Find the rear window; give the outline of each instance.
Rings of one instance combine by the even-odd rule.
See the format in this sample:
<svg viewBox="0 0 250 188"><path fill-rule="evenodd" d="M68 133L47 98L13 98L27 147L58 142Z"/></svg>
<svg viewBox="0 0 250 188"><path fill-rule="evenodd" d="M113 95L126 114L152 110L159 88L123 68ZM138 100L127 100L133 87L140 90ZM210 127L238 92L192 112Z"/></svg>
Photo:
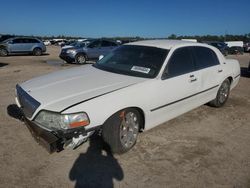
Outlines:
<svg viewBox="0 0 250 188"><path fill-rule="evenodd" d="M107 47L114 46L118 46L113 42L107 41L103 40L105 41L102 41L102 47Z"/></svg>
<svg viewBox="0 0 250 188"><path fill-rule="evenodd" d="M193 47L193 50L196 62L196 65L198 69L201 69L217 65L219 64L219 61L215 52L208 48L204 47Z"/></svg>
<svg viewBox="0 0 250 188"><path fill-rule="evenodd" d="M38 43L40 42L36 39L28 39L29 43Z"/></svg>

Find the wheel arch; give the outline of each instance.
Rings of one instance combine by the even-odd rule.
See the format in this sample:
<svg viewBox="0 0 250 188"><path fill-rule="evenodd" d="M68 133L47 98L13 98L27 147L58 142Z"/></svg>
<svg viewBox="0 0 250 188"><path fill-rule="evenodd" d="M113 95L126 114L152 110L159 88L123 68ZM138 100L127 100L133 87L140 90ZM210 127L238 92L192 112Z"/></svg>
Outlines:
<svg viewBox="0 0 250 188"><path fill-rule="evenodd" d="M39 49L42 50L42 48L38 46L34 46L32 50L33 52L35 49Z"/></svg>
<svg viewBox="0 0 250 188"><path fill-rule="evenodd" d="M81 51L81 52L76 53L75 58L79 55L84 55L87 61L88 59L88 57L86 53Z"/></svg>
<svg viewBox="0 0 250 188"><path fill-rule="evenodd" d="M7 46L3 45L0 45L0 49L3 50L5 50L7 53L7 57L9 55L10 51L9 51Z"/></svg>
<svg viewBox="0 0 250 188"><path fill-rule="evenodd" d="M229 80L230 84L231 85L233 81L233 77L232 76L228 76L230 77L225 78Z"/></svg>
<svg viewBox="0 0 250 188"><path fill-rule="evenodd" d="M0 45L0 49L4 49L9 53L8 47L4 45Z"/></svg>
<svg viewBox="0 0 250 188"><path fill-rule="evenodd" d="M142 124L140 125L139 132L143 132L143 131L145 127L145 115L144 111L140 108L135 106L129 106L131 107L126 107L115 112L111 115L105 120L104 124L114 115L118 113L120 113L124 110L129 109L134 109L138 111L141 116L142 120Z"/></svg>
<svg viewBox="0 0 250 188"><path fill-rule="evenodd" d="M142 132L144 130L145 126L145 114L143 110L141 108L137 107L129 107L132 108L138 111L141 116L142 120L142 124L140 126L139 131Z"/></svg>

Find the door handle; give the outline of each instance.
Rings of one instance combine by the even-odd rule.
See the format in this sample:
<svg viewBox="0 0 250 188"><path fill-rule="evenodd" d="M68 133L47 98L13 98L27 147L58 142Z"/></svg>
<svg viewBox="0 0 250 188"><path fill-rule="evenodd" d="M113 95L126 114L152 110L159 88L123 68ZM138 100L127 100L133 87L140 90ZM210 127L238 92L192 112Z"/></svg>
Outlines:
<svg viewBox="0 0 250 188"><path fill-rule="evenodd" d="M197 79L194 75L190 75L190 76L189 82L193 82L198 80Z"/></svg>
<svg viewBox="0 0 250 188"><path fill-rule="evenodd" d="M219 69L218 72L219 73L223 72L223 70L221 69Z"/></svg>

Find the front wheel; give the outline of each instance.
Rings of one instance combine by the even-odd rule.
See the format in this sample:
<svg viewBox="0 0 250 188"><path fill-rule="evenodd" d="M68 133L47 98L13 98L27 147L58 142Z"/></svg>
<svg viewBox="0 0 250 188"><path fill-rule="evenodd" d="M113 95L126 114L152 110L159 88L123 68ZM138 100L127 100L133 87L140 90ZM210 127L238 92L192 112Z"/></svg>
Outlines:
<svg viewBox="0 0 250 188"><path fill-rule="evenodd" d="M33 55L36 56L41 56L42 54L42 50L39 48L35 48L33 51Z"/></svg>
<svg viewBox="0 0 250 188"><path fill-rule="evenodd" d="M85 64L86 62L86 56L83 54L78 54L77 56L76 54L75 60L77 64Z"/></svg>
<svg viewBox="0 0 250 188"><path fill-rule="evenodd" d="M209 102L209 106L210 105L214 107L219 107L223 106L226 102L229 96L230 92L230 83L229 79L225 79L227 80L224 80L219 89L217 93L216 97L213 101Z"/></svg>
<svg viewBox="0 0 250 188"><path fill-rule="evenodd" d="M0 56L7 56L8 55L8 51L6 49L2 48L0 48Z"/></svg>
<svg viewBox="0 0 250 188"><path fill-rule="evenodd" d="M113 153L124 153L131 149L135 144L136 142L139 131L139 129L141 126L142 121L140 113L135 109L131 108L129 108L120 111L113 115L104 123L102 135L104 140L110 147Z"/></svg>

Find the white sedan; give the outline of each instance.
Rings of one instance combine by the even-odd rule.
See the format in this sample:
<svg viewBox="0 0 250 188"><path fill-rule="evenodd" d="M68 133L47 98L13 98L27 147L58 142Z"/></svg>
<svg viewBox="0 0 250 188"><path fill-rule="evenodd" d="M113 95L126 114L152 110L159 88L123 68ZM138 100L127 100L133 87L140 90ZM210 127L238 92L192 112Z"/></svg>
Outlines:
<svg viewBox="0 0 250 188"><path fill-rule="evenodd" d="M16 102L23 112L25 121L27 125L37 140L41 142L51 152L61 150L65 147L76 147L84 141L95 131L101 131L104 141L108 143L113 152L124 153L133 147L136 142L138 133L152 128L206 103L217 108L223 106L227 100L231 89L236 86L240 78L240 67L237 60L227 59L215 48L209 45L185 41L167 40L150 40L131 43L121 46L92 65L86 65L53 73L32 79L16 86Z"/></svg>

